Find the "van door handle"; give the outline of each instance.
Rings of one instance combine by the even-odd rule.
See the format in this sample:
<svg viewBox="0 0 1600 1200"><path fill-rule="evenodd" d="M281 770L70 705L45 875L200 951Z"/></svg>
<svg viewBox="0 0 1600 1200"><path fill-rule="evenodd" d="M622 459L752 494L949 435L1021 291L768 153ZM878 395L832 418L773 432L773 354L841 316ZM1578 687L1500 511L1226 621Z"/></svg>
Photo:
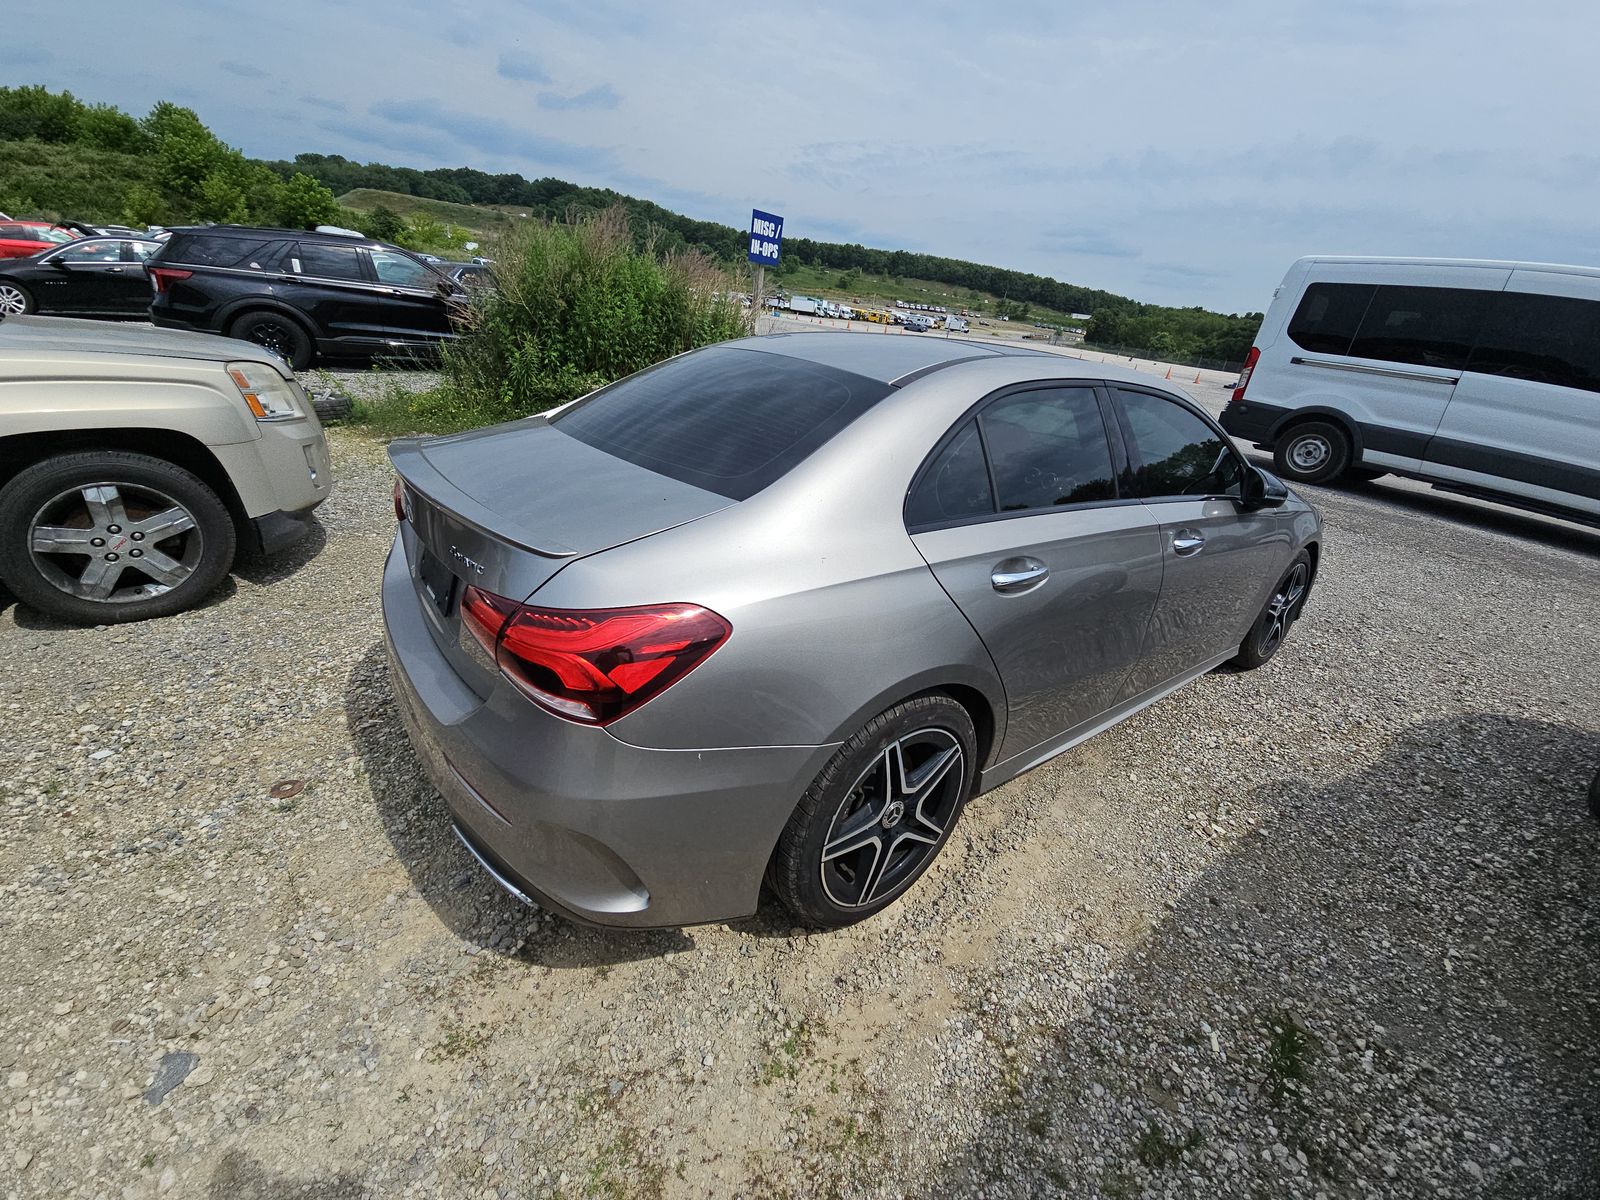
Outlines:
<svg viewBox="0 0 1600 1200"><path fill-rule="evenodd" d="M1019 557L1005 560L995 565L991 574L991 582L995 591L1004 594L1018 594L1028 591L1041 584L1048 578L1049 570L1044 563L1030 557Z"/></svg>
<svg viewBox="0 0 1600 1200"><path fill-rule="evenodd" d="M1174 536L1172 546L1175 553L1180 556L1189 556L1197 553L1204 548L1206 538L1197 529L1180 529Z"/></svg>

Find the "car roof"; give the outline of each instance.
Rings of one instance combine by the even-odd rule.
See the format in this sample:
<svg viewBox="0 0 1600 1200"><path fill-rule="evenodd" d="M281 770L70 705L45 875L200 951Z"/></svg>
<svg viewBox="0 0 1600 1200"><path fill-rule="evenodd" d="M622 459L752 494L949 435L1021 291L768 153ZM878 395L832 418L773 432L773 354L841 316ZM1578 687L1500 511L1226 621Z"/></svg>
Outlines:
<svg viewBox="0 0 1600 1200"><path fill-rule="evenodd" d="M303 243L321 243L372 247L381 246L387 249L397 248L373 238L273 227L261 227L227 224L192 226L172 226L167 228L174 234L191 234L245 239L250 238L294 239Z"/></svg>
<svg viewBox="0 0 1600 1200"><path fill-rule="evenodd" d="M730 345L806 360L885 383L901 383L958 362L984 358L1027 357L1058 359L1068 364L1078 361L1024 347L983 343L961 339L943 339L836 332L797 332L774 334L737 340Z"/></svg>

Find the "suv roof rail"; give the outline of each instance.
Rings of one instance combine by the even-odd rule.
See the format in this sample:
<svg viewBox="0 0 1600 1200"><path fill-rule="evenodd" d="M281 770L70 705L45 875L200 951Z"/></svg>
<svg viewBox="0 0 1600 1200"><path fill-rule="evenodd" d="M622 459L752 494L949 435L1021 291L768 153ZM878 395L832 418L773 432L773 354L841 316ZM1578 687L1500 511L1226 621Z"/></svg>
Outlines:
<svg viewBox="0 0 1600 1200"><path fill-rule="evenodd" d="M314 232L327 234L359 238L363 238L367 236L359 231L331 225L319 225L315 227Z"/></svg>

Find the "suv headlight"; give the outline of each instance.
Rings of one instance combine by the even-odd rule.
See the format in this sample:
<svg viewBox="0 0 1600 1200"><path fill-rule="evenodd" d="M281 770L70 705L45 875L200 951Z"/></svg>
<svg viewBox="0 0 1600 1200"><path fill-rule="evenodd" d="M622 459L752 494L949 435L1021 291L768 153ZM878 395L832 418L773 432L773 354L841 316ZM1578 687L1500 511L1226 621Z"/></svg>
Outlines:
<svg viewBox="0 0 1600 1200"><path fill-rule="evenodd" d="M238 362L227 365L228 373L253 415L260 421L296 419L304 415L296 395L296 389L271 367L260 363Z"/></svg>

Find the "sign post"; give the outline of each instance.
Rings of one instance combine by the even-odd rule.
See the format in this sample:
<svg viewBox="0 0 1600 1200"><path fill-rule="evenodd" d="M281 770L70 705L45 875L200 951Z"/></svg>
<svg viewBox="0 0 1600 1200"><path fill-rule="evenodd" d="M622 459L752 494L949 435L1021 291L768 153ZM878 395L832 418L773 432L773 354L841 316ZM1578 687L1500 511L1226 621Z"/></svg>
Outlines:
<svg viewBox="0 0 1600 1200"><path fill-rule="evenodd" d="M748 259L755 267L754 286L752 303L753 315L758 318L762 313L764 285L764 271L767 266L775 266L779 263L782 235L783 217L753 209L750 230Z"/></svg>

